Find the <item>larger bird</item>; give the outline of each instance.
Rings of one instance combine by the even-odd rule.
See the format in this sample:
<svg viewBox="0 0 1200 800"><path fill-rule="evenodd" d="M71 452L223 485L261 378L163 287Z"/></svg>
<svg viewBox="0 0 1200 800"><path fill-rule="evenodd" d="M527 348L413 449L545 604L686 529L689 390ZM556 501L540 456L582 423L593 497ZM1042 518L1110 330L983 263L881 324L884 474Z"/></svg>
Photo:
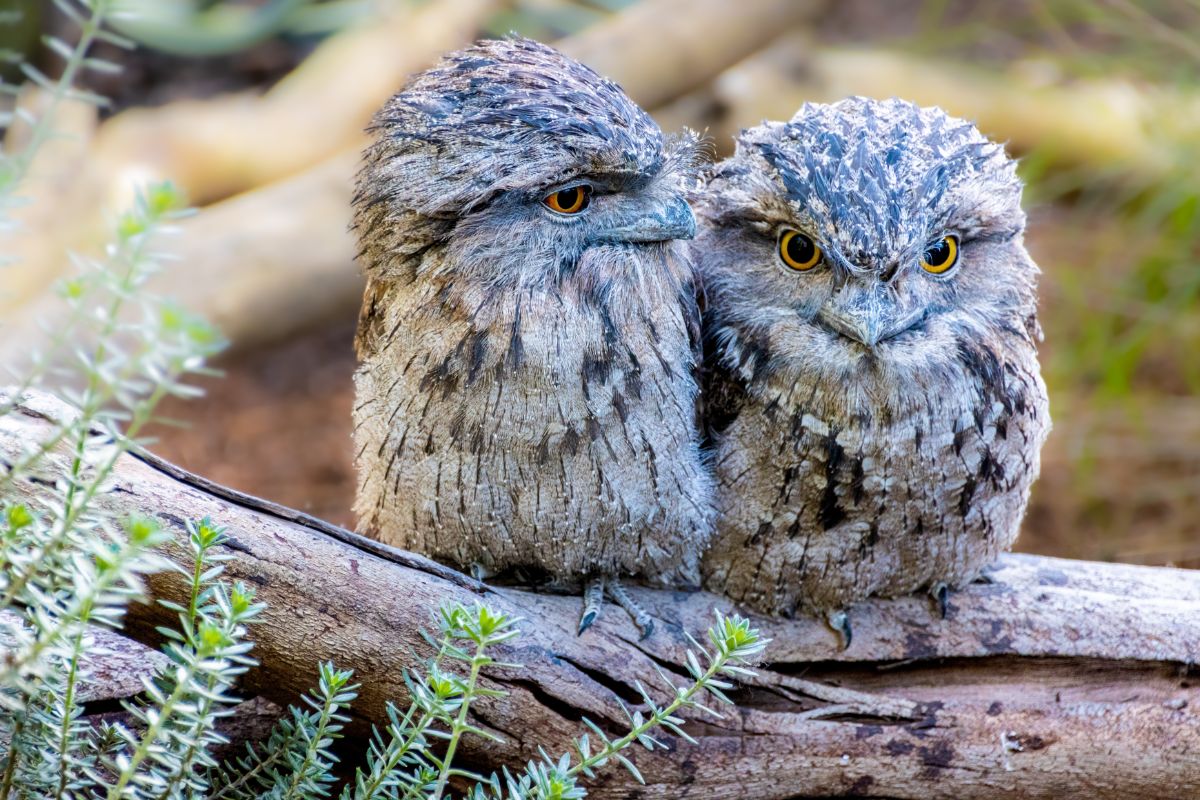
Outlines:
<svg viewBox="0 0 1200 800"><path fill-rule="evenodd" d="M388 542L485 575L520 568L560 584L588 586L581 630L595 618L605 588L647 627L618 581L624 575L665 582L698 581L698 557L711 531L711 481L702 464L695 413L698 322L690 264L677 239L692 237L695 223L681 186L694 173L694 139L667 145L659 128L613 83L547 46L516 38L481 43L450 55L414 80L379 112L358 182L354 224L368 281L359 327L354 421L359 529Z"/></svg>
<svg viewBox="0 0 1200 800"><path fill-rule="evenodd" d="M766 612L822 612L850 643L848 606L869 596L930 590L945 604L947 590L972 581L1016 538L1050 422L1037 356L1036 267L1023 245L1022 189L1011 160L972 126L935 108L854 98L831 105L806 105L788 123L766 123L741 135L735 155L716 167L697 207L702 228L693 246L707 293L706 330L712 357L708 404L718 482L719 529L704 564L705 585Z"/></svg>

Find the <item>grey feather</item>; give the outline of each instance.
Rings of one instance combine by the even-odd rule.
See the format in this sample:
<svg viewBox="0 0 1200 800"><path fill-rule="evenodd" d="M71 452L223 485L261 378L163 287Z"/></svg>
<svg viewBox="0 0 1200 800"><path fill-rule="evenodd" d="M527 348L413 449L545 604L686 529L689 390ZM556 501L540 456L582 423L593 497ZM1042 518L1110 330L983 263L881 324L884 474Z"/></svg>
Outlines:
<svg viewBox="0 0 1200 800"><path fill-rule="evenodd" d="M972 126L935 108L855 98L831 105L806 105L787 123L766 123L741 135L735 155L713 168L696 206L701 230L692 246L707 298L705 328L711 359L706 391L718 486L718 530L703 566L706 586L769 613L834 612L871 595L891 596L970 581L1016 538L1050 420L1037 358L1036 267L1024 248L1020 185L1011 160ZM778 237L783 229L798 229L823 248L823 263L806 272L788 270L778 256ZM951 234L960 238L959 262L943 276L925 273L918 263L929 244Z"/></svg>
<svg viewBox="0 0 1200 800"><path fill-rule="evenodd" d="M360 529L380 539L461 567L477 565L492 573L520 567L572 586L590 575L631 576L663 582L698 581L698 558L712 528L711 479L702 464L696 416L696 311L692 269L678 236L690 236L695 224L683 198L683 184L693 180L696 144L691 136L667 143L656 125L616 85L550 48L521 38L484 42L448 56L391 100L376 116L355 199L355 227L369 284L360 318L354 438L359 479L356 506ZM547 210L540 201L549 193L581 183L594 187L590 208L571 219Z"/></svg>

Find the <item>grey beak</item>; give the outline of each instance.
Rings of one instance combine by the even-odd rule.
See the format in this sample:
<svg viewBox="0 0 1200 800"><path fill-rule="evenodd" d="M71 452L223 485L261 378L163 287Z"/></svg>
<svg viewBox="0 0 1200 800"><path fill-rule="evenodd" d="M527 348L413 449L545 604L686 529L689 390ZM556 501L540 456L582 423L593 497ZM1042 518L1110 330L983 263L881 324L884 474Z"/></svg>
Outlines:
<svg viewBox="0 0 1200 800"><path fill-rule="evenodd" d="M822 308L820 315L821 320L830 328L842 335L872 347L882 338L883 330L878 320L870 316L863 316L843 313L839 310L831 309L827 306Z"/></svg>
<svg viewBox="0 0 1200 800"><path fill-rule="evenodd" d="M907 310L898 307L894 299L888 296L882 286L870 288L850 285L846 287L829 299L821 309L818 315L821 322L837 333L871 347L913 326L922 316L919 309Z"/></svg>
<svg viewBox="0 0 1200 800"><path fill-rule="evenodd" d="M679 239L691 239L695 236L696 228L695 218L686 200L680 196L673 196L665 202L657 202L647 203L635 212L626 224L603 231L602 236L604 241L615 243L648 243L661 242Z"/></svg>

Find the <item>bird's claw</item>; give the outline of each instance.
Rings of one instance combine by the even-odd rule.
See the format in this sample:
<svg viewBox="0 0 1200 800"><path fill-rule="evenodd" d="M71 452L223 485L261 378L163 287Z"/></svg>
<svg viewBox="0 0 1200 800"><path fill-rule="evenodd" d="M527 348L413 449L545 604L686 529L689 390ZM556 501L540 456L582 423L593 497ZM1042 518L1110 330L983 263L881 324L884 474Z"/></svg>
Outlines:
<svg viewBox="0 0 1200 800"><path fill-rule="evenodd" d="M582 635L595 621L599 615L603 604L605 591L605 581L602 577L589 579L585 587L583 597L584 604L578 627L578 635Z"/></svg>
<svg viewBox="0 0 1200 800"><path fill-rule="evenodd" d="M630 596L621 582L617 578L613 578L608 581L607 590L614 601L628 613L641 633L639 640L645 640L654 632L654 621L646 611Z"/></svg>
<svg viewBox="0 0 1200 800"><path fill-rule="evenodd" d="M654 628L654 620L629 594L619 579L599 577L590 579L586 584L583 597L584 605L577 633L581 634L591 626L600 615L606 595L629 614L641 634L639 638L643 640L652 635Z"/></svg>
<svg viewBox="0 0 1200 800"><path fill-rule="evenodd" d="M839 610L828 614L826 620L828 625L834 632L838 634L841 647L843 651L849 648L852 642L853 634L850 618L848 613L844 610Z"/></svg>

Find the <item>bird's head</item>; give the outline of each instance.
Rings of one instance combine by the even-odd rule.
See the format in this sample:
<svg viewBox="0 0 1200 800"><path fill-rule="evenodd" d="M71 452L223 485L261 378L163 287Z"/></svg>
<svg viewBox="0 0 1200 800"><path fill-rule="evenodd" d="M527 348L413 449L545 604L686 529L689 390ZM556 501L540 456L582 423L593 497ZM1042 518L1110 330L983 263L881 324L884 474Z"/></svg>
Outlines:
<svg viewBox="0 0 1200 800"><path fill-rule="evenodd" d="M410 279L428 270L452 270L494 289L543 284L587 268L590 261L611 248L652 247L694 235L695 221L682 192L696 169L695 137L665 143L661 130L617 85L550 47L520 37L482 42L444 57L438 65L415 78L378 113L371 128L375 138L366 154L355 197L355 224L367 270L379 278Z"/></svg>
<svg viewBox="0 0 1200 800"><path fill-rule="evenodd" d="M1024 216L1014 162L970 124L934 108L922 108L907 102L853 98L830 105L806 104L788 123L767 123L742 133L735 155L714 168L698 209L702 228L691 249L709 293L719 335L755 348L758 370L785 367L838 380L888 373L929 374L952 368L964 344L1018 328L1023 336L1036 336L1035 287L1037 268L1023 248Z"/></svg>

